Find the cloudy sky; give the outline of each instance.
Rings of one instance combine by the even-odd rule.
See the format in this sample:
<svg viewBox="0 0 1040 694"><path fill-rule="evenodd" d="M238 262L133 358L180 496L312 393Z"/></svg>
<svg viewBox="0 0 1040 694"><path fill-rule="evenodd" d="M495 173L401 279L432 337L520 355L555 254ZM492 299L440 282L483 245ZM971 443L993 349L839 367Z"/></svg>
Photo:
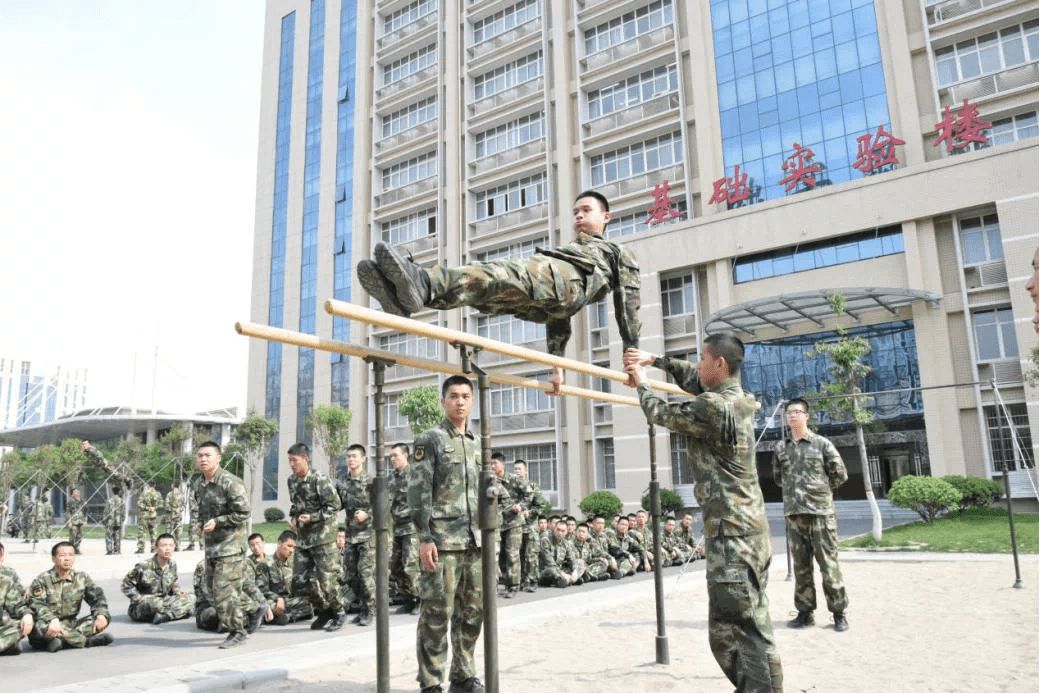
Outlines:
<svg viewBox="0 0 1040 694"><path fill-rule="evenodd" d="M90 405L127 404L150 408L154 364L156 405L161 409L198 410L245 403L246 341L232 330L235 320L248 319L264 3L260 0L2 0L0 7L0 211L4 261L0 267L0 293L4 328L0 333L0 357L54 362L89 369Z"/></svg>

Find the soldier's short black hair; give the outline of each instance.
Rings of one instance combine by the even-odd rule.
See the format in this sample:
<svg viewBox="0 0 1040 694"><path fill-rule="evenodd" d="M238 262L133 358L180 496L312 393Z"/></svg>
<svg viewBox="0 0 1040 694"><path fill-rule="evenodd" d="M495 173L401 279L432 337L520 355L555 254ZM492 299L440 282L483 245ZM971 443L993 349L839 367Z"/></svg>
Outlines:
<svg viewBox="0 0 1040 694"><path fill-rule="evenodd" d="M247 540L247 544L251 544L255 538L260 538L263 542L264 538L260 532L254 532L248 536Z"/></svg>
<svg viewBox="0 0 1040 694"><path fill-rule="evenodd" d="M525 460L519 458L515 460L514 459L513 465L514 467L519 464L525 466L526 469L527 465L527 464Z"/></svg>
<svg viewBox="0 0 1040 694"><path fill-rule="evenodd" d="M52 558L56 558L59 548L66 546L71 548L75 551L74 545L68 541L59 541L53 545L51 552Z"/></svg>
<svg viewBox="0 0 1040 694"><path fill-rule="evenodd" d="M120 495L121 491L120 486L116 485L115 485L111 487L111 492L116 495Z"/></svg>
<svg viewBox="0 0 1040 694"><path fill-rule="evenodd" d="M497 461L501 461L504 463L506 459L505 455L500 452L495 452L491 454L491 459Z"/></svg>
<svg viewBox="0 0 1040 694"><path fill-rule="evenodd" d="M583 522L577 525L578 529L582 528L589 529L589 525L587 523Z"/></svg>
<svg viewBox="0 0 1040 694"><path fill-rule="evenodd" d="M164 539L168 539L175 542L175 539L171 533L165 532L159 535L155 540L155 544L156 548L160 541Z"/></svg>
<svg viewBox="0 0 1040 694"><path fill-rule="evenodd" d="M789 409L791 405L800 404L804 408L806 413L808 413L811 411L808 402L804 399L799 397L795 397L787 401L784 408L785 412Z"/></svg>
<svg viewBox="0 0 1040 694"><path fill-rule="evenodd" d="M341 525L337 527L337 532L342 532L346 534L347 530L346 526Z"/></svg>
<svg viewBox="0 0 1040 694"><path fill-rule="evenodd" d="M450 388L455 385L465 385L469 387L471 393L473 393L474 389L472 381L467 377L460 375L454 375L449 377L442 383L441 392L441 399L443 400L447 395Z"/></svg>
<svg viewBox="0 0 1040 694"><path fill-rule="evenodd" d="M616 523L620 523L622 522L629 523L629 519L627 516L621 515L623 516L619 516L616 520Z"/></svg>
<svg viewBox="0 0 1040 694"><path fill-rule="evenodd" d="M297 534L293 531L288 529L281 532L278 537L278 542L281 543L291 539L292 540L297 541Z"/></svg>
<svg viewBox="0 0 1040 694"><path fill-rule="evenodd" d="M298 442L290 446L287 452L288 456L304 457L309 460L310 452L309 446L302 442Z"/></svg>
<svg viewBox="0 0 1040 694"><path fill-rule="evenodd" d="M406 457L410 455L410 448L408 444L401 442L395 444L390 448L395 449L401 449Z"/></svg>
<svg viewBox="0 0 1040 694"><path fill-rule="evenodd" d="M724 358L727 364L730 376L735 377L740 374L744 360L745 350L743 342L731 332L721 332L709 336L704 339L704 344L714 356Z"/></svg>
<svg viewBox="0 0 1040 694"><path fill-rule="evenodd" d="M575 202L582 198L590 197L596 199L601 205L605 212L609 212L609 203L606 197L602 194L596 191L590 190L586 190L576 195Z"/></svg>
<svg viewBox="0 0 1040 694"><path fill-rule="evenodd" d="M593 523L594 522L598 520L602 520L606 523L606 520L604 516L600 514L596 514L592 519Z"/></svg>
<svg viewBox="0 0 1040 694"><path fill-rule="evenodd" d="M367 453L366 448L362 445L358 443L353 443L347 448L348 453L355 450L359 451L362 457L366 457Z"/></svg>
<svg viewBox="0 0 1040 694"><path fill-rule="evenodd" d="M222 452L220 445L216 442L212 440L207 440L199 445L197 449L208 448L212 448L216 450L218 454L221 454Z"/></svg>

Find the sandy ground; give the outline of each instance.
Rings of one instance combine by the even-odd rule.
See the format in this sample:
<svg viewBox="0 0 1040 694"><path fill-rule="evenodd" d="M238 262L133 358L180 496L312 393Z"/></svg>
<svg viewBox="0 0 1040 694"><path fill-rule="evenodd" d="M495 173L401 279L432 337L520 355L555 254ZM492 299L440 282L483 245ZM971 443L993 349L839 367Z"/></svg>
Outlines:
<svg viewBox="0 0 1040 694"><path fill-rule="evenodd" d="M1022 558L1023 589L1013 589L1014 573L1010 556L979 561L882 561L860 555L842 563L850 598L849 632L834 633L820 588L816 627L802 630L787 629L785 622L793 616L793 583L785 581L786 570L775 560L768 587L776 636L784 670L785 691L820 692L1037 692L1040 688L1038 668L1038 562L1036 556ZM656 621L652 591L632 600L589 600L524 623L500 610L500 690L508 692L732 692L707 647L706 593L702 574L665 581L669 665L655 663ZM374 692L376 663L367 656L346 663L295 673L291 679L268 683L254 691ZM410 644L392 644L390 666L392 691L417 691L415 656ZM478 646L478 667L483 668L482 647Z"/></svg>

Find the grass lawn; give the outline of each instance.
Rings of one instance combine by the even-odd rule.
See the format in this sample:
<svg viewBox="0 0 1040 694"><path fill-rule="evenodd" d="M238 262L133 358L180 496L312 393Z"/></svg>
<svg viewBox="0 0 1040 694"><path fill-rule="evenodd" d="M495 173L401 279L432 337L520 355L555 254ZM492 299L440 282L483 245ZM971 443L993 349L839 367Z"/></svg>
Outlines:
<svg viewBox="0 0 1040 694"><path fill-rule="evenodd" d="M286 521L271 523L253 523L253 532L260 532L267 542L275 542L279 533L289 527ZM87 525L83 529L83 537L100 539L105 537L104 527ZM68 527L51 526L51 537L57 537L66 538L68 534ZM137 534L137 525L127 525L124 534L124 539L132 538L136 540ZM188 539L188 525L182 527L182 542L187 543ZM166 524L160 523L158 527L158 532L167 532Z"/></svg>
<svg viewBox="0 0 1040 694"><path fill-rule="evenodd" d="M917 522L884 530L881 542L876 542L870 534L840 542L840 548L893 548L911 551L999 553L1011 553L1011 545L1008 517L1005 509L995 508L969 510L962 514L953 513L940 518L929 524ZM1019 553L1037 554L1040 540L1040 517L1036 514L1015 513L1015 528Z"/></svg>

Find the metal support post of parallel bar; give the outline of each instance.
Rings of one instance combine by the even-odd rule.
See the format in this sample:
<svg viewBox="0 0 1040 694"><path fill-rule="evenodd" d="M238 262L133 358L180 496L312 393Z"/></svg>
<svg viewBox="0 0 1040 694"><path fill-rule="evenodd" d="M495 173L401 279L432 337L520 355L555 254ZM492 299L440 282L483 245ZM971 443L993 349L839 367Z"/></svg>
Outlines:
<svg viewBox="0 0 1040 694"><path fill-rule="evenodd" d="M1003 465L1003 479L1009 519L1010 538L1016 577L1015 582L1012 587L1019 589L1024 587L1021 575L1016 536L1016 532L1010 486L1010 466L1006 460ZM991 378L990 384L1001 406L1003 404L995 379ZM1009 434L1013 443L1013 457L1016 448L1014 444L1015 430L1012 422L1008 421ZM1002 426L1005 418L1001 417L998 427L998 436L1003 436ZM1004 410L1000 407L997 414L1003 414Z"/></svg>
<svg viewBox="0 0 1040 694"><path fill-rule="evenodd" d="M386 484L384 470L385 450L383 417L385 404L384 384L386 367L394 362L368 357L366 361L372 364L374 393L374 419L376 455L376 474L371 490L371 503L375 535L375 579L377 680L376 687L377 692L390 692L389 656L389 623L388 584L389 566L388 533L389 529Z"/></svg>
<svg viewBox="0 0 1040 694"><path fill-rule="evenodd" d="M655 639L656 659L657 664L670 664L668 642L665 630L665 618L663 580L661 562L660 521L661 512L660 489L657 474L655 430L654 424L649 423L648 428L650 455L650 483L649 488L651 517L653 537L653 561L657 627L657 634Z"/></svg>

